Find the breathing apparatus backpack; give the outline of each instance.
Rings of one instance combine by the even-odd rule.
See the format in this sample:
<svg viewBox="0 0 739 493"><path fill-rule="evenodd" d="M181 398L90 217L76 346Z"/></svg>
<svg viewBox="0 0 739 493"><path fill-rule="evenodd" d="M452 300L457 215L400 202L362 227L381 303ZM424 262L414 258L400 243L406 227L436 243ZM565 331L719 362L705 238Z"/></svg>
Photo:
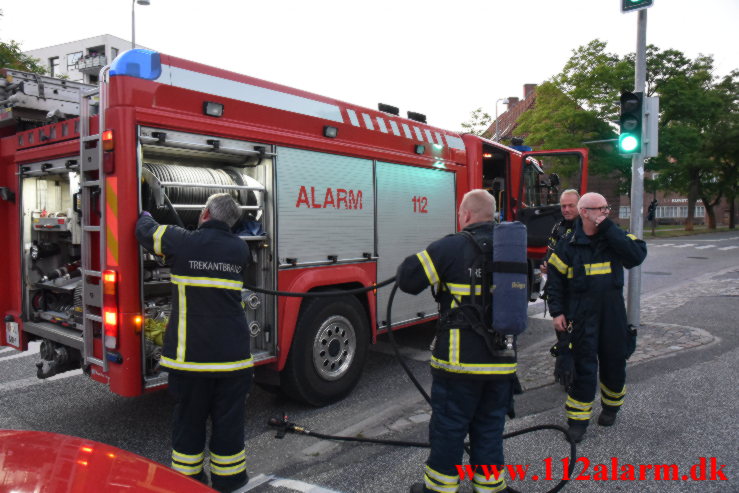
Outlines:
<svg viewBox="0 0 739 493"><path fill-rule="evenodd" d="M459 232L473 242L478 251L478 255L470 270L470 287L481 283L481 293L479 297L474 291L469 295L470 302L462 304L457 300L458 307L452 308L449 319L459 321L456 315L461 314L467 324L484 338L491 352L513 349L514 337L522 333L527 327L527 316L528 299L527 286L528 266L526 258L527 242L526 226L517 221L494 224L492 239L483 235L474 235L466 231Z"/></svg>

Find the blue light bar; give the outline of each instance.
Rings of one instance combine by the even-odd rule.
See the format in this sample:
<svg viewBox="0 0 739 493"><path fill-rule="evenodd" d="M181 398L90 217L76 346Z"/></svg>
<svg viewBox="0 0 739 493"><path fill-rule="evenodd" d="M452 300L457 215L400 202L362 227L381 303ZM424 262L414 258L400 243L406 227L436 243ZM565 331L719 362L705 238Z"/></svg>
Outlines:
<svg viewBox="0 0 739 493"><path fill-rule="evenodd" d="M113 61L110 71L111 76L123 75L150 80L157 80L161 74L161 62L159 53L151 50L141 49L133 49L125 52L120 55Z"/></svg>

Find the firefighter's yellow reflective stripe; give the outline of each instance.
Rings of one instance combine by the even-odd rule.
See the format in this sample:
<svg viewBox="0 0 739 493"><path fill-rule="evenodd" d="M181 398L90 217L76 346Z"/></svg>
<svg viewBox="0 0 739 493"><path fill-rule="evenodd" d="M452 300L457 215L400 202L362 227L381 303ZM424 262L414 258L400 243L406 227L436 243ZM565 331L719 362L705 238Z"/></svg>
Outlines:
<svg viewBox="0 0 739 493"><path fill-rule="evenodd" d="M174 450L172 452L172 460L185 464L196 464L203 461L204 457L204 452L194 455L190 455L178 452Z"/></svg>
<svg viewBox="0 0 739 493"><path fill-rule="evenodd" d="M516 363L492 364L475 364L459 363L455 364L451 362L442 360L433 356L431 358L430 365L435 368L454 373L469 374L483 374L488 375L497 374L514 374L516 371Z"/></svg>
<svg viewBox="0 0 739 493"><path fill-rule="evenodd" d="M236 280L218 278L198 277L191 277L176 275L172 275L171 279L174 284L186 286L218 288L236 290L241 290L244 282Z"/></svg>
<svg viewBox="0 0 739 493"><path fill-rule="evenodd" d="M553 265L562 275L567 275L569 266L565 263L554 253L550 257L548 264Z"/></svg>
<svg viewBox="0 0 739 493"><path fill-rule="evenodd" d="M608 274L612 273L610 260L607 262L591 264L584 264L586 275L595 275Z"/></svg>
<svg viewBox="0 0 739 493"><path fill-rule="evenodd" d="M439 277L432 260L426 250L425 250L417 254L417 258L418 258L425 272L430 284L437 289L439 282Z"/></svg>
<svg viewBox="0 0 739 493"><path fill-rule="evenodd" d="M470 296L471 292L471 285L467 284L462 284L446 283L445 285L449 292L454 295L466 296ZM482 285L475 285L475 295L482 295Z"/></svg>
<svg viewBox="0 0 739 493"><path fill-rule="evenodd" d="M624 400L623 396L621 399L617 400L611 400L601 395L601 402L604 404L616 407L618 407L622 405L624 401Z"/></svg>
<svg viewBox="0 0 739 493"><path fill-rule="evenodd" d="M153 235L153 241L154 253L161 256L163 255L162 250L161 244L163 235L167 227L166 224L158 227L155 231Z"/></svg>
<svg viewBox="0 0 739 493"><path fill-rule="evenodd" d="M449 329L449 360L451 364L459 364L460 340L460 329Z"/></svg>
<svg viewBox="0 0 739 493"><path fill-rule="evenodd" d="M444 493L456 493L459 485L459 477L446 475L434 470L427 465L425 467L424 482L427 488L433 491Z"/></svg>
<svg viewBox="0 0 739 493"><path fill-rule="evenodd" d="M196 362L178 361L162 356L160 362L161 366L167 367L173 369L185 371L202 372L213 372L236 371L252 367L254 364L253 356L245 360L230 362L224 362L204 363Z"/></svg>
<svg viewBox="0 0 739 493"><path fill-rule="evenodd" d="M454 485L459 483L459 476L455 476L445 475L437 471L436 471L427 465L425 467L425 474L436 481L441 483L450 485Z"/></svg>
<svg viewBox="0 0 739 493"><path fill-rule="evenodd" d="M624 386L621 392L615 392L606 387L602 382L599 382L600 388L603 393L610 397L615 398L619 398L625 396L626 392L626 387Z"/></svg>
<svg viewBox="0 0 739 493"><path fill-rule="evenodd" d="M216 462L223 465L230 464L245 460L245 449L236 454L229 456L223 456L215 454L212 452L210 453L211 463Z"/></svg>
<svg viewBox="0 0 739 493"><path fill-rule="evenodd" d="M211 461L210 467L211 473L221 476L226 476L238 474L246 470L246 465L245 461L240 464L234 466L224 467L219 466L212 462Z"/></svg>
<svg viewBox="0 0 739 493"><path fill-rule="evenodd" d="M495 471L491 468L494 466L488 466L489 468L490 478L488 479L482 474L476 471L473 477L473 482L479 485L484 486L494 486L498 485L502 482L504 482L505 468L501 466L497 470L498 477L496 479L495 475Z"/></svg>
<svg viewBox="0 0 739 493"><path fill-rule="evenodd" d="M570 396L568 394L568 398L565 405L575 408L579 409L588 410L592 408L592 402L588 403L583 402L575 400Z"/></svg>
<svg viewBox="0 0 739 493"><path fill-rule="evenodd" d="M568 419L579 420L589 420L591 416L592 412L591 411L583 412L576 412L568 410L567 410L566 414Z"/></svg>
<svg viewBox="0 0 739 493"><path fill-rule="evenodd" d="M178 302L179 310L178 314L177 337L176 360L180 362L185 361L186 353L187 316L187 308L186 289L185 285L178 285Z"/></svg>
<svg viewBox="0 0 739 493"><path fill-rule="evenodd" d="M627 234L627 237L633 240L637 240L637 237L635 235L631 234Z"/></svg>
<svg viewBox="0 0 739 493"><path fill-rule="evenodd" d="M186 475L191 476L198 474L202 471L203 467L202 463L196 466L185 466L176 462L171 462L171 468Z"/></svg>
<svg viewBox="0 0 739 493"><path fill-rule="evenodd" d="M457 493L458 485L456 484L452 486L446 486L438 484L432 480L427 476L424 477L424 482L427 489L440 493Z"/></svg>

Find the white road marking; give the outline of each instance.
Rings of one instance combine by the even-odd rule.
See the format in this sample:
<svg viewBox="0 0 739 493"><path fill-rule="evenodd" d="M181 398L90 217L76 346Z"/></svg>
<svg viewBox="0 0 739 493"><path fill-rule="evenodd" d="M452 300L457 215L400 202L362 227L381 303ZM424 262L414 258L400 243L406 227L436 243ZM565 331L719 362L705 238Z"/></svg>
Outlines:
<svg viewBox="0 0 739 493"><path fill-rule="evenodd" d="M672 243L665 243L667 244L663 244L653 245L656 246L673 246L676 244Z"/></svg>
<svg viewBox="0 0 739 493"><path fill-rule="evenodd" d="M706 246L701 246L695 248L697 249L705 249L714 248L717 246L715 245L704 245Z"/></svg>
<svg viewBox="0 0 739 493"><path fill-rule="evenodd" d="M738 248L739 248L739 246L734 245L734 246L723 247L718 249L719 250L724 251L733 249Z"/></svg>
<svg viewBox="0 0 739 493"><path fill-rule="evenodd" d="M39 379L36 377L31 377L1 384L0 385L0 395L10 391L15 391L38 385L45 385L52 381L60 380L77 376L82 375L82 370L80 369L65 372L45 379Z"/></svg>
<svg viewBox="0 0 739 493"><path fill-rule="evenodd" d="M31 341L28 346L28 350L23 352L19 352L16 354L10 355L6 357L0 358L0 362L5 361L11 360L28 356L33 355L39 353L40 347L40 341ZM12 349L11 347L7 349Z"/></svg>
<svg viewBox="0 0 739 493"><path fill-rule="evenodd" d="M250 479L249 483L244 487L233 492L236 493L244 493L252 490L253 489L266 483L273 487L281 487L304 493L341 493L335 490L332 490L298 480L280 478L273 475L267 475L262 474Z"/></svg>
<svg viewBox="0 0 739 493"><path fill-rule="evenodd" d="M695 246L697 244L691 243L687 244L684 244L675 246L675 248L683 248Z"/></svg>

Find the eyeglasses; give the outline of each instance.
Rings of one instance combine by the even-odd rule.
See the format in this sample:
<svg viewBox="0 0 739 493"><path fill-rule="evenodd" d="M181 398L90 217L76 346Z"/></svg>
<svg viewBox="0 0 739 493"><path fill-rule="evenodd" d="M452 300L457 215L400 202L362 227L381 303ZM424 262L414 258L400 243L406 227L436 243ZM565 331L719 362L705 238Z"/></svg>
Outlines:
<svg viewBox="0 0 739 493"><path fill-rule="evenodd" d="M612 209L610 206L606 205L607 206L595 207L585 207L582 209L591 210L598 210L604 213L607 213L611 211Z"/></svg>

